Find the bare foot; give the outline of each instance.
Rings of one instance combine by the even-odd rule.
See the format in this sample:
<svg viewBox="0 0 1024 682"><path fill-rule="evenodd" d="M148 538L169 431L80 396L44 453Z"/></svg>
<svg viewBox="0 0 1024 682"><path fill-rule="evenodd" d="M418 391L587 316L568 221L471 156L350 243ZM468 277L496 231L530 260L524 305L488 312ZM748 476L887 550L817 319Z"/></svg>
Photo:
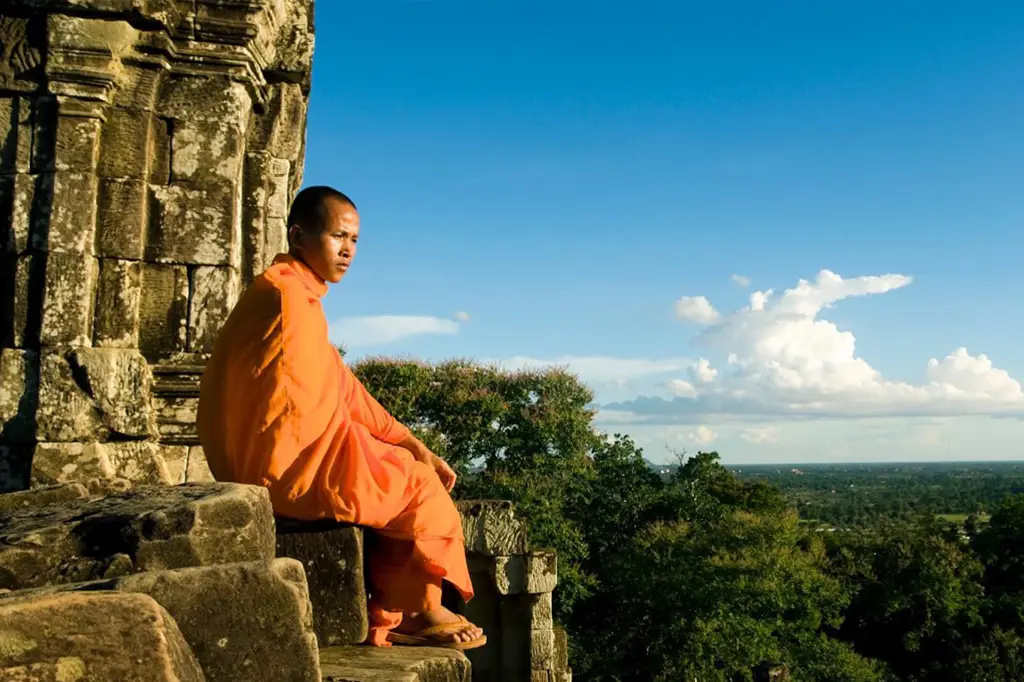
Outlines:
<svg viewBox="0 0 1024 682"><path fill-rule="evenodd" d="M419 613L408 613L404 615L402 622L394 631L404 634L414 635L427 628L443 625L463 623L464 627L456 629L450 633L440 633L430 636L441 641L468 642L478 639L483 635L482 629L471 623L462 619L448 609L442 607L435 610Z"/></svg>

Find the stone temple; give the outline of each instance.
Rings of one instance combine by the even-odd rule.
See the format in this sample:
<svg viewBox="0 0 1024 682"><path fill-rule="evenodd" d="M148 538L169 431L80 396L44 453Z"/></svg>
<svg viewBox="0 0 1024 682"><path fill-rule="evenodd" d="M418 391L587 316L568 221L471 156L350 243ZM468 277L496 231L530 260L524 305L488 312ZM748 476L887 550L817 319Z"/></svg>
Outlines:
<svg viewBox="0 0 1024 682"><path fill-rule="evenodd" d="M368 629L362 529L342 524L304 524L276 518L264 488L212 481L194 428L200 376L219 329L244 287L286 246L286 212L302 178L313 47L313 0L0 0L0 620L4 625L0 646L0 678L33 681L95 679L147 682L373 682L571 682L567 635L552 621L557 556L528 546L526 528L507 501L459 502L476 596L464 613L488 632L489 644L465 655L442 648L361 646Z"/></svg>
<svg viewBox="0 0 1024 682"><path fill-rule="evenodd" d="M208 477L194 428L199 376L220 325L242 289L285 244L285 211L301 183L313 47L312 0L4 0L0 14L0 403L0 492L42 484L118 477L138 482L180 482Z"/></svg>

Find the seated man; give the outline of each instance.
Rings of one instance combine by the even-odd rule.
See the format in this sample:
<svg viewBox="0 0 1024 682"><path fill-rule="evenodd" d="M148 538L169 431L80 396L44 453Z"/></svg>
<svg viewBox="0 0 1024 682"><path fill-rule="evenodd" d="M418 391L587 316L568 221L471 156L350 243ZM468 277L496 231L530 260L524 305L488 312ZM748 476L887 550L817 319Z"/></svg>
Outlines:
<svg viewBox="0 0 1024 682"><path fill-rule="evenodd" d="M486 638L478 627L441 606L442 580L448 580L467 601L473 594L466 561L460 517L449 494L457 479L452 469L383 409L350 371L328 339L328 326L320 301L330 284L339 282L352 263L360 228L356 207L344 194L326 187L309 187L298 194L288 216L289 253L277 256L273 264L244 293L224 325L203 376L198 415L199 436L215 479L267 487L276 515L303 520L331 519L375 528L378 536L368 552L371 593L369 642L376 645L417 644L465 649L484 645Z"/></svg>

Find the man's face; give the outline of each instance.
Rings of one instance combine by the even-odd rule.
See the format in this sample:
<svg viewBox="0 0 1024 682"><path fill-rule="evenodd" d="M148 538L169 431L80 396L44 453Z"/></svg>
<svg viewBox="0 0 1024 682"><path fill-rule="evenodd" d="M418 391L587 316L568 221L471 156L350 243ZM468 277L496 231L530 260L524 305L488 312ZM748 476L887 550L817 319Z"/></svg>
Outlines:
<svg viewBox="0 0 1024 682"><path fill-rule="evenodd" d="M323 230L318 233L309 229L300 229L296 226L290 226L292 249L322 280L331 283L337 283L342 279L355 255L360 226L358 212L350 205L329 197L324 204L326 219Z"/></svg>

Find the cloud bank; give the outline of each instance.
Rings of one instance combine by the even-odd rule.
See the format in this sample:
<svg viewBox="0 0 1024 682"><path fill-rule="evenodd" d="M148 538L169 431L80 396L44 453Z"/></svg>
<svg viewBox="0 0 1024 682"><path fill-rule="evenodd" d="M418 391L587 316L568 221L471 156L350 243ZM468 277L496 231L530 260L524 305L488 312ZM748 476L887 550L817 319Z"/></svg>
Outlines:
<svg viewBox="0 0 1024 682"><path fill-rule="evenodd" d="M725 365L716 369L706 358L689 367L686 377L674 377L664 386L672 397L647 396L604 406L622 421L628 413L645 422L694 423L712 415L737 418L756 416L841 417L950 415L975 414L1024 415L1024 393L1022 385L983 354L973 355L965 348L957 348L943 358L933 358L924 363L922 379L916 383L888 380L857 354L854 333L840 330L833 322L821 318L822 313L846 298L884 294L908 286L913 280L906 275L893 274L846 279L823 269L812 283L803 279L777 297L772 290L752 292L747 306L723 316L705 296L686 296L675 304L678 318L705 326L694 339L697 348L725 359ZM764 442L765 434L750 432L749 442Z"/></svg>

